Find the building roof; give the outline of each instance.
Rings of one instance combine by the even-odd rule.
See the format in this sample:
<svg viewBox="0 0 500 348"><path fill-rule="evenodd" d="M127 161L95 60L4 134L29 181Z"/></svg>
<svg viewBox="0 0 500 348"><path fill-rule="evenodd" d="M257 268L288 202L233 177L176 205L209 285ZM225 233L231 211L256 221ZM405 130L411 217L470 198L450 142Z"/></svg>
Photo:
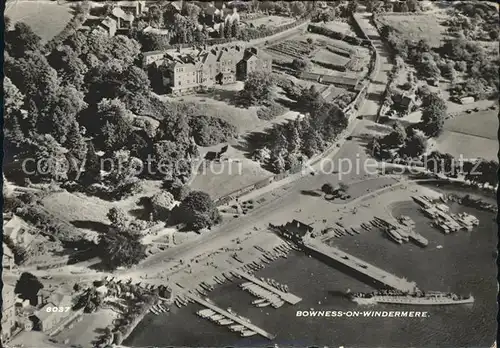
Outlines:
<svg viewBox="0 0 500 348"><path fill-rule="evenodd" d="M248 61L252 58L254 57L258 59L265 60L272 60L272 57L268 54L261 50L251 47L253 48L247 48L245 51L243 58L243 60Z"/></svg>
<svg viewBox="0 0 500 348"><path fill-rule="evenodd" d="M313 227L294 219L292 222L289 222L284 226L287 231L288 232L299 236L302 237L309 232L313 232Z"/></svg>
<svg viewBox="0 0 500 348"><path fill-rule="evenodd" d="M106 17L106 18L102 20L100 24L107 28L112 29L116 29L117 24L115 20L109 17Z"/></svg>
<svg viewBox="0 0 500 348"><path fill-rule="evenodd" d="M133 22L135 18L134 15L125 13L120 7L114 7L111 12L112 15L116 17L126 21Z"/></svg>
<svg viewBox="0 0 500 348"><path fill-rule="evenodd" d="M300 77L302 79L314 80L317 81L321 75L315 73L305 72L301 72Z"/></svg>
<svg viewBox="0 0 500 348"><path fill-rule="evenodd" d="M331 83L336 84L341 84L345 85L356 86L359 81L359 79L358 78L354 78L342 76L326 75L322 75L321 78L323 82Z"/></svg>

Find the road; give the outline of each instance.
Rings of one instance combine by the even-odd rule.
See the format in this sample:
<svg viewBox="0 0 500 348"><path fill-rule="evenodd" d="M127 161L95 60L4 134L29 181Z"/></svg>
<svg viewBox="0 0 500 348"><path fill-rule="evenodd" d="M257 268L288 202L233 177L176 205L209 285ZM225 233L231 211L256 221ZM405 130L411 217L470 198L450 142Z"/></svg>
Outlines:
<svg viewBox="0 0 500 348"><path fill-rule="evenodd" d="M389 79L389 74L393 67L393 65L390 60L390 55L388 49L381 39L377 30L370 22L371 13L361 13L356 15L358 22L375 47L377 51L379 58L378 66L375 67L377 73L371 83L364 103L360 109L360 113L371 120L376 120L382 97Z"/></svg>

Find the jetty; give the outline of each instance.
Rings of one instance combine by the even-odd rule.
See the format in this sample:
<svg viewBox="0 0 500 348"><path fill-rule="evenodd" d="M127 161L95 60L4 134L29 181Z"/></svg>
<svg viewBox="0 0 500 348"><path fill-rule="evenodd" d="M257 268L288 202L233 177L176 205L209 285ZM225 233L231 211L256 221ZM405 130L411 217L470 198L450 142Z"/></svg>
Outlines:
<svg viewBox="0 0 500 348"><path fill-rule="evenodd" d="M343 265L349 269L355 271L377 283L400 291L413 293L418 289L415 282L412 282L396 276L365 261L351 255L337 248L325 244L318 240L306 235L303 239L303 244L307 251L312 251L314 255L334 261L339 264Z"/></svg>
<svg viewBox="0 0 500 348"><path fill-rule="evenodd" d="M218 307L218 306L199 297L189 294L185 295L201 305L210 309L214 312L226 318L231 320L236 323L243 326L249 330L254 332L270 340L274 339L276 335L273 335L260 328L241 317L237 315L233 312L228 311Z"/></svg>
<svg viewBox="0 0 500 348"><path fill-rule="evenodd" d="M284 292L253 276L238 269L233 271L244 279L245 279L276 295L284 301L292 305L299 303L303 299L289 292Z"/></svg>

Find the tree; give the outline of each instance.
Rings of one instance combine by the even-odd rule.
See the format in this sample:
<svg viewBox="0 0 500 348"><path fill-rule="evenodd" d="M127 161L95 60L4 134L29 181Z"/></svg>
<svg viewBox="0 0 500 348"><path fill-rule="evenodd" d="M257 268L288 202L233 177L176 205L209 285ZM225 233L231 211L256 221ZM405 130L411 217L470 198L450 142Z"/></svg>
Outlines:
<svg viewBox="0 0 500 348"><path fill-rule="evenodd" d="M169 192L165 191L161 191L150 198L151 205L155 219L162 220L167 220L170 214L170 212L174 204L174 196Z"/></svg>
<svg viewBox="0 0 500 348"><path fill-rule="evenodd" d="M112 100L104 99L97 105L97 122L88 125L91 127L90 131L94 136L99 145L106 151L114 151L122 148L127 144L132 131L130 121L131 117L130 113L122 102L117 99Z"/></svg>
<svg viewBox="0 0 500 348"><path fill-rule="evenodd" d="M427 139L424 133L419 130L415 130L413 134L409 137L404 145L400 150L401 155L406 156L412 158L418 157L424 153L427 147Z"/></svg>
<svg viewBox="0 0 500 348"><path fill-rule="evenodd" d="M321 190L323 193L328 194L332 194L336 191L335 190L334 186L330 183L326 183L322 185Z"/></svg>
<svg viewBox="0 0 500 348"><path fill-rule="evenodd" d="M304 3L301 1L294 1L291 5L291 10L294 15L298 17L302 16L306 11L306 7Z"/></svg>
<svg viewBox="0 0 500 348"><path fill-rule="evenodd" d="M420 11L420 5L418 0L407 0L406 2L408 9L409 12L416 12Z"/></svg>
<svg viewBox="0 0 500 348"><path fill-rule="evenodd" d="M443 130L447 107L445 101L438 96L434 94L430 94L429 96L423 99L422 105L424 105L422 115L421 127L425 134L431 137L438 136Z"/></svg>
<svg viewBox="0 0 500 348"><path fill-rule="evenodd" d="M239 38L240 36L240 25L239 21L235 20L231 23L231 37L235 38Z"/></svg>
<svg viewBox="0 0 500 348"><path fill-rule="evenodd" d="M313 84L309 89L305 88L302 91L302 92L297 100L297 105L303 110L310 113L312 115L316 114L321 108L325 102L324 98L321 95Z"/></svg>
<svg viewBox="0 0 500 348"><path fill-rule="evenodd" d="M207 193L200 191L192 191L181 203L179 207L172 212L175 214L174 220L178 222L185 223L188 227L198 231L204 228L210 227L220 222L221 218L220 214L215 204Z"/></svg>
<svg viewBox="0 0 500 348"><path fill-rule="evenodd" d="M219 30L219 38L223 38L225 37L226 29L224 23L220 23Z"/></svg>
<svg viewBox="0 0 500 348"><path fill-rule="evenodd" d="M146 255L146 246L141 243L140 239L140 235L133 231L112 229L107 233L101 233L98 244L99 254L104 264L113 269L120 266L129 267L141 261Z"/></svg>
<svg viewBox="0 0 500 348"><path fill-rule="evenodd" d="M17 22L14 26L14 30L7 32L6 37L6 48L10 55L16 58L22 57L27 51L36 51L40 50L41 46L40 44L41 38L36 34L33 31L28 25L22 22Z"/></svg>
<svg viewBox="0 0 500 348"><path fill-rule="evenodd" d="M172 194L175 200L179 201L183 201L187 196L190 192L190 188L189 186L184 184L179 178L176 178L172 180L166 180L164 186L165 189Z"/></svg>
<svg viewBox="0 0 500 348"><path fill-rule="evenodd" d="M12 82L9 77L4 77L4 102L5 118L7 118L15 112L19 111L24 103L24 99L25 97L19 90Z"/></svg>
<svg viewBox="0 0 500 348"><path fill-rule="evenodd" d="M271 90L273 83L270 75L261 71L254 71L249 74L247 79L245 82L243 90L240 93L240 100L243 104L248 105L261 105L271 99Z"/></svg>
<svg viewBox="0 0 500 348"><path fill-rule="evenodd" d="M85 313L92 313L98 310L102 303L102 300L101 296L94 287L86 289L81 295L80 293L74 300L73 310L83 309Z"/></svg>
<svg viewBox="0 0 500 348"><path fill-rule="evenodd" d="M185 2L182 9L181 14L184 16L188 17L189 19L195 23L197 23L199 15L200 15L201 9L200 7L194 4L188 3L190 2Z"/></svg>
<svg viewBox="0 0 500 348"><path fill-rule="evenodd" d="M405 128L400 124L399 123L395 125L394 124L393 131L382 139L383 144L388 146L391 147L396 147L402 145L406 140L407 136Z"/></svg>
<svg viewBox="0 0 500 348"><path fill-rule="evenodd" d="M297 70L301 72L305 71L309 71L312 67L312 63L307 59L302 59L294 58L292 62L292 67L296 70Z"/></svg>
<svg viewBox="0 0 500 348"><path fill-rule="evenodd" d="M38 51L34 52L28 51L22 58L16 59L5 59L5 75L9 77L14 85L18 87L19 91L26 96L27 99L33 99L40 109L45 106L46 102L57 99L56 95L59 88L59 83L57 73L49 64L45 56Z"/></svg>
<svg viewBox="0 0 500 348"><path fill-rule="evenodd" d="M72 124L67 135L67 139L64 145L75 158L79 161L83 161L87 153L87 144L84 139L80 132L79 125L75 120Z"/></svg>
<svg viewBox="0 0 500 348"><path fill-rule="evenodd" d="M226 24L222 27L223 31L224 38L230 38L231 36L231 22L226 22Z"/></svg>
<svg viewBox="0 0 500 348"><path fill-rule="evenodd" d="M23 272L20 277L15 286L14 292L19 295L19 297L25 300L29 300L31 304L36 306L38 303L37 299L37 295L40 290L44 288L43 284L40 282L36 276L28 272Z"/></svg>
<svg viewBox="0 0 500 348"><path fill-rule="evenodd" d="M129 223L129 221L127 213L122 209L117 207L113 207L108 211L107 216L111 223L112 227L118 230L124 230L127 226Z"/></svg>
<svg viewBox="0 0 500 348"><path fill-rule="evenodd" d="M93 143L89 143L85 160L84 173L80 176L82 184L88 186L94 183L101 182L101 171L102 167L101 165L101 161L99 157L96 153Z"/></svg>

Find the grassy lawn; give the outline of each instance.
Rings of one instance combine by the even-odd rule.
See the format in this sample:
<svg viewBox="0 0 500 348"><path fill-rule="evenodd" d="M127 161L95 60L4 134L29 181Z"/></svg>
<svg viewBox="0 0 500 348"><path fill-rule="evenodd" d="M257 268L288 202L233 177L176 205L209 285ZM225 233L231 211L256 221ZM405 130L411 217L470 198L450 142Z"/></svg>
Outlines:
<svg viewBox="0 0 500 348"><path fill-rule="evenodd" d="M381 25L386 25L395 29L406 39L415 40L427 39L432 47L440 47L445 29L444 27L440 25L439 21L435 14L429 14L427 15L379 15L378 20Z"/></svg>
<svg viewBox="0 0 500 348"><path fill-rule="evenodd" d="M5 15L10 18L13 24L20 21L25 23L31 27L35 33L39 35L42 38L42 42L47 42L63 30L63 29L72 17L70 3L58 5L56 1L30 1L12 0L6 4Z"/></svg>
<svg viewBox="0 0 500 348"><path fill-rule="evenodd" d="M213 199L218 198L233 191L256 182L273 174L263 169L258 163L246 158L243 152L231 146L230 146L227 152L227 157L230 161L218 164L214 163L208 164L206 168L201 168L191 185L192 190L201 190L207 192Z"/></svg>
<svg viewBox="0 0 500 348"><path fill-rule="evenodd" d="M449 131L466 134L474 136L493 140L497 140L498 136L497 134L499 123L497 112L497 110L487 110L485 111L474 112L470 114L464 113L446 121L445 124L445 129Z"/></svg>
<svg viewBox="0 0 500 348"><path fill-rule="evenodd" d="M437 150L443 153L449 153L457 158L461 155L465 158L476 158L480 157L489 160L494 160L498 161L498 140L489 139L461 133L453 132L445 130L441 136L436 140L436 150Z"/></svg>
<svg viewBox="0 0 500 348"><path fill-rule="evenodd" d="M247 20L243 21L249 24L252 23L255 27L259 27L260 25L264 25L267 27L277 27L285 25L294 22L294 19L289 17L284 17L272 15L255 19Z"/></svg>

